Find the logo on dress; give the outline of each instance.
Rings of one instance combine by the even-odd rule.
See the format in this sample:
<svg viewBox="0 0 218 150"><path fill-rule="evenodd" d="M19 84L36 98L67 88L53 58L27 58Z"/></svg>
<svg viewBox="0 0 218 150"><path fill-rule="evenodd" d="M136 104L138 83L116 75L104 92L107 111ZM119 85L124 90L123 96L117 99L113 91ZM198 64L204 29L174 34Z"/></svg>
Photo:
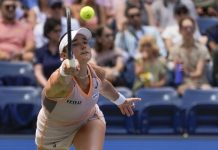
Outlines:
<svg viewBox="0 0 218 150"><path fill-rule="evenodd" d="M81 104L83 102L81 101L69 100L65 101L70 104Z"/></svg>

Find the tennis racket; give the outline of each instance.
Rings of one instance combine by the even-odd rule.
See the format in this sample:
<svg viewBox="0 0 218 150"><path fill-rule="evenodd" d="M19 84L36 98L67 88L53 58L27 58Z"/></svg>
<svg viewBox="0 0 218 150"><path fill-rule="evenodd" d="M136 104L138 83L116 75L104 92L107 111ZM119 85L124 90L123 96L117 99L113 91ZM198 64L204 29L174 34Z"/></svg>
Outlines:
<svg viewBox="0 0 218 150"><path fill-rule="evenodd" d="M70 8L66 8L66 12L67 24L67 29L68 43L67 52L67 56L70 61L71 58L75 58L73 56L72 48L71 37L71 12Z"/></svg>

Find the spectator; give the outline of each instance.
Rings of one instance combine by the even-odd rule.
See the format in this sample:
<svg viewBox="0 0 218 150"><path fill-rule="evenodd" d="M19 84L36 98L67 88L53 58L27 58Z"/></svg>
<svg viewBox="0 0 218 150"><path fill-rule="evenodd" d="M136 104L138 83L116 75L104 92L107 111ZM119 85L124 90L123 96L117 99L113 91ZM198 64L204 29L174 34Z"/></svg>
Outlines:
<svg viewBox="0 0 218 150"><path fill-rule="evenodd" d="M176 21L173 15L174 7L179 4L181 4L185 5L188 9L189 11L191 16L195 19L197 18L197 12L196 12L194 4L192 0L157 0L152 3L153 16L155 23L155 25L159 28L161 32L168 26L171 25L176 24Z"/></svg>
<svg viewBox="0 0 218 150"><path fill-rule="evenodd" d="M128 6L125 11L125 15L127 18L127 24L124 30L125 31L118 32L116 36L115 43L116 46L127 51L130 57L136 57L137 53L138 53L137 48L138 41L139 41L142 36L147 35L152 35L155 39L160 50L160 55L164 57L166 57L167 53L164 43L158 30L157 29L157 28L150 26L146 26L142 25L141 15L140 10L138 7L134 6Z"/></svg>
<svg viewBox="0 0 218 150"><path fill-rule="evenodd" d="M27 4L30 5L27 9L28 9L26 18L28 22L30 22L32 24L33 28L38 24L43 23L41 22L45 22L46 18L49 14L50 13L49 11L48 0L25 0L26 1L33 3L31 4ZM35 1L35 3L33 2Z"/></svg>
<svg viewBox="0 0 218 150"><path fill-rule="evenodd" d="M190 17L186 17L182 19L181 19L179 23L179 28L183 39L181 44L176 45L171 54L169 58L169 59L173 61L174 65L171 66L175 66L179 64L183 66L179 69L182 69L183 73L183 82L178 88L178 93L182 95L184 94L185 90L190 89L200 88L201 89L208 89L211 87L208 83L206 76L205 70L205 66L210 58L210 56L208 50L205 45L195 40L193 35L195 31L195 20Z"/></svg>
<svg viewBox="0 0 218 150"><path fill-rule="evenodd" d="M152 15L152 1L150 0L126 0L126 7L133 6L131 5L138 7L140 10L142 20L142 24L145 25L153 25L154 23L154 19Z"/></svg>
<svg viewBox="0 0 218 150"><path fill-rule="evenodd" d="M1 13L0 28L0 60L8 60L8 61L12 60L31 61L33 60L34 52L33 53L34 47L34 41L32 29L30 25L18 20L16 20L16 15L15 11L17 6L17 0L0 0L0 9Z"/></svg>
<svg viewBox="0 0 218 150"><path fill-rule="evenodd" d="M202 17L204 16L209 17L207 16L213 17L211 16L216 17L218 16L218 0L193 0L194 4L195 4L198 15Z"/></svg>
<svg viewBox="0 0 218 150"><path fill-rule="evenodd" d="M133 89L134 91L138 89L143 87L156 88L163 87L166 83L167 76L166 75L166 68L164 64L159 58L159 49L157 46L155 39L151 36L147 35L147 36L142 37L139 42L139 45L140 57L136 59L135 64L135 70L136 78L135 83Z"/></svg>
<svg viewBox="0 0 218 150"><path fill-rule="evenodd" d="M47 81L51 74L53 72L59 67L61 63L58 49L59 39L61 31L61 24L60 20L57 20L53 18L47 18L47 19L44 26L44 36L47 37L48 41L49 42L42 47L36 50L36 62L34 68L36 78L39 84L43 87L46 85Z"/></svg>
<svg viewBox="0 0 218 150"><path fill-rule="evenodd" d="M214 49L213 52L213 56L212 54L213 58L212 63L213 64L212 67L212 80L213 86L217 86L216 87L218 86L218 47Z"/></svg>
<svg viewBox="0 0 218 150"><path fill-rule="evenodd" d="M179 31L179 26L178 24L181 19L187 16L190 16L188 8L184 5L183 4L179 4L175 6L174 11L174 16L176 19L177 23L173 25L170 25L165 28L162 33L162 36L164 40L166 46L169 53L172 52L173 48L177 43L181 43L182 37L180 32ZM199 31L197 27L196 26L195 34L194 32L194 36L197 40L201 41L202 36L201 36Z"/></svg>
<svg viewBox="0 0 218 150"><path fill-rule="evenodd" d="M206 30L206 35L208 38L207 44L209 49L213 55L214 50L217 48L218 44L218 24L215 24L217 25L211 27Z"/></svg>
<svg viewBox="0 0 218 150"><path fill-rule="evenodd" d="M64 18L63 9L64 9L62 0L48 0L49 12L49 17L50 17L54 18L58 20L61 20L61 35L63 35L67 30L67 20L65 16ZM44 23L46 22L41 22L41 23L36 25L34 29L34 33L36 44L36 48L40 48L41 47L48 42L46 37L43 36L43 32ZM71 21L71 26L72 30L78 29L80 26L78 20L72 18Z"/></svg>
<svg viewBox="0 0 218 150"><path fill-rule="evenodd" d="M213 56L212 65L212 80L213 86L218 86L218 24L214 25L216 26L213 26L206 30L206 35L208 38L208 40L207 45L210 51L212 58Z"/></svg>
<svg viewBox="0 0 218 150"><path fill-rule="evenodd" d="M112 29L106 26L100 26L96 31L96 37L95 50L93 55L95 60L98 65L103 67L105 69L106 73L106 77L114 86L118 86L125 85L124 81L121 81L121 78L120 78L125 66L125 56L121 49L118 48L114 46L114 34Z"/></svg>

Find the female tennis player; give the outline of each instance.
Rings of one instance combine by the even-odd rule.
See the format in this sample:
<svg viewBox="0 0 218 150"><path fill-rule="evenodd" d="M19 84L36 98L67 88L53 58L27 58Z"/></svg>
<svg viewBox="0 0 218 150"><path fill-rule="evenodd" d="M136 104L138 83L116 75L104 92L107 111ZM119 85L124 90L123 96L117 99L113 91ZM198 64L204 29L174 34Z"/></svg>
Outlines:
<svg viewBox="0 0 218 150"><path fill-rule="evenodd" d="M91 58L91 50L88 45L88 41L92 36L90 31L84 27L71 32L73 58L69 60L67 57L67 48L68 42L66 33L60 41L59 50L62 61L61 67L53 73L49 79L42 93L42 107L38 116L36 134L36 142L38 150L69 150L72 144L75 146L76 150L102 150L103 148L106 126L104 117L97 104L99 94L101 94L110 100L118 106L122 114L129 116L133 115L134 102L140 101L140 98L126 98L114 88L110 82L106 80L104 71L99 67L88 63Z"/></svg>

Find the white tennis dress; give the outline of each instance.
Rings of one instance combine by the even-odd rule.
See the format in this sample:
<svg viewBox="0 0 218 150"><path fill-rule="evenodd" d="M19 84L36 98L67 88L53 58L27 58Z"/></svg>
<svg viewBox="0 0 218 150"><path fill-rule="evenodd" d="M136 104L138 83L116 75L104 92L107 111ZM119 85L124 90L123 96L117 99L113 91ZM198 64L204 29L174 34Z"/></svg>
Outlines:
<svg viewBox="0 0 218 150"><path fill-rule="evenodd" d="M101 80L97 76L94 71L92 67L88 65L88 67L90 78L90 85L88 94L82 91L82 90L79 86L74 78L72 80L72 91L67 98L62 98L48 99L46 96L44 90L42 93L42 107L39 113L37 123L36 136L35 140L38 147L42 147L51 150L65 149L68 150L72 143L73 139L75 135L82 125L83 125L88 121L95 119L101 119L105 124L105 120L103 114L96 103L98 102L99 92L101 84Z"/></svg>

